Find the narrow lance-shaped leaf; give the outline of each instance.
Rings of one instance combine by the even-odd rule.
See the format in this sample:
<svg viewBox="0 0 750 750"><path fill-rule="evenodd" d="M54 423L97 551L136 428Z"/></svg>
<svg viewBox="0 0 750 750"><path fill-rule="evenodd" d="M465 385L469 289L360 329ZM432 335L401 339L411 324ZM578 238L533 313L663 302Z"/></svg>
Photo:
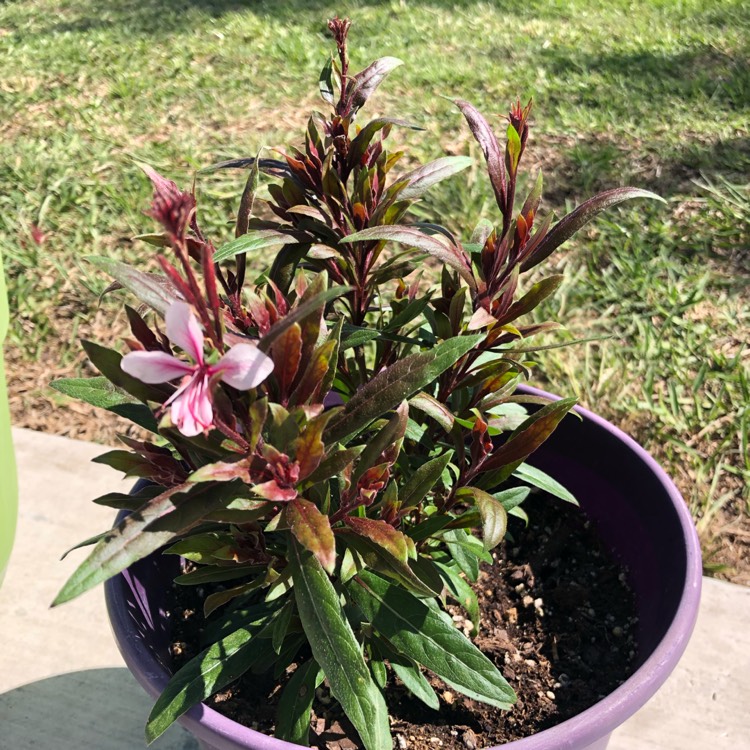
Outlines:
<svg viewBox="0 0 750 750"><path fill-rule="evenodd" d="M352 516L346 516L345 521L349 527L359 535L366 537L378 545L389 551L392 555L405 564L411 555L416 555L413 541L389 524L381 520Z"/></svg>
<svg viewBox="0 0 750 750"><path fill-rule="evenodd" d="M333 71L333 59L329 56L319 76L319 91L322 99L333 107L334 104Z"/></svg>
<svg viewBox="0 0 750 750"><path fill-rule="evenodd" d="M351 286L336 286L321 292L292 310L286 315L275 323L263 337L258 344L258 348L264 352L268 352L272 343L290 327L302 320L323 305L351 291Z"/></svg>
<svg viewBox="0 0 750 750"><path fill-rule="evenodd" d="M455 417L445 404L439 401L429 394L421 391L409 399L409 405L422 412L433 419L448 433L452 430L455 419Z"/></svg>
<svg viewBox="0 0 750 750"><path fill-rule="evenodd" d="M394 125L404 127L414 130L424 130L424 128L409 122L405 120L387 117L382 117L371 121L365 125L352 141L348 157L349 159L349 164L353 167L358 164L364 155L374 136L378 131L386 127Z"/></svg>
<svg viewBox="0 0 750 750"><path fill-rule="evenodd" d="M476 283L468 262L461 249L437 238L426 234L415 228L393 225L384 225L369 228L342 238L341 242L349 243L353 242L383 240L396 242L426 252L457 271L471 288L475 288Z"/></svg>
<svg viewBox="0 0 750 750"><path fill-rule="evenodd" d="M314 554L326 572L332 575L335 569L336 556L335 549L335 541L328 516L322 514L313 502L297 498L288 503L285 508L286 521L295 537L301 545Z"/></svg>
<svg viewBox="0 0 750 750"><path fill-rule="evenodd" d="M506 183L506 173L502 153L495 135L486 120L473 105L462 99L455 102L463 114L473 135L483 152L487 165L490 179L496 198L497 204L501 211L505 211L506 194L507 190Z"/></svg>
<svg viewBox="0 0 750 750"><path fill-rule="evenodd" d="M86 260L109 275L131 292L140 300L164 316L170 305L183 299L170 280L164 276L140 271L125 264L110 258L95 256L88 256Z"/></svg>
<svg viewBox="0 0 750 750"><path fill-rule="evenodd" d="M524 463L517 467L514 472L514 475L523 481L552 495L573 504L578 505L578 502L573 494L555 479L544 472L528 464Z"/></svg>
<svg viewBox="0 0 750 750"><path fill-rule="evenodd" d="M387 708L381 692L374 683L350 624L344 613L337 593L328 577L314 556L292 541L290 547L290 562L293 566L294 593L301 622L316 661L322 668L334 695L359 734L366 750L391 750L392 744L390 734Z"/></svg>
<svg viewBox="0 0 750 750"><path fill-rule="evenodd" d="M497 470L524 460L544 442L554 430L565 415L576 403L576 398L568 398L559 400L547 405L532 415L510 435L509 439L501 446L493 452L481 466L482 472Z"/></svg>
<svg viewBox="0 0 750 750"><path fill-rule="evenodd" d="M146 728L146 739L149 744L166 731L173 722L193 706L235 680L247 671L268 647L268 641L259 637L266 620L262 619L254 623L250 623L226 636L191 660L175 673L157 700L150 714Z"/></svg>
<svg viewBox="0 0 750 750"><path fill-rule="evenodd" d="M347 99L355 112L364 105L367 100L390 72L397 67L403 64L401 60L394 57L383 57L373 62L369 66L353 77L347 88Z"/></svg>
<svg viewBox="0 0 750 750"><path fill-rule="evenodd" d="M302 665L297 668L284 689L279 700L275 732L275 738L298 745L308 746L312 704L317 687L321 684L324 678L322 670L314 659L310 659Z"/></svg>
<svg viewBox="0 0 750 750"><path fill-rule="evenodd" d="M264 251L284 245L298 243L299 239L292 235L268 229L269 230L257 230L242 234L215 251L213 258L214 262L219 263L241 254Z"/></svg>
<svg viewBox="0 0 750 750"><path fill-rule="evenodd" d="M224 505L237 495L242 493L242 489L235 484L217 485L189 485L183 484L172 488L146 503L124 519L106 536L97 544L89 556L71 576L53 602L55 606L70 600L125 569L134 562L144 557L190 529L206 515Z"/></svg>
<svg viewBox="0 0 750 750"><path fill-rule="evenodd" d="M564 217L559 222L553 226L531 254L522 264L521 270L526 271L540 263L565 242L587 223L604 210L627 200L638 198L647 198L665 202L663 198L650 191L629 187L624 187L603 192L586 201Z"/></svg>
<svg viewBox="0 0 750 750"><path fill-rule="evenodd" d="M453 451L451 450L421 465L407 481L400 492L401 504L404 509L418 505L435 486L453 457Z"/></svg>
<svg viewBox="0 0 750 750"><path fill-rule="evenodd" d="M450 156L437 159L410 172L399 180L408 181L406 186L399 194L399 199L416 199L420 197L431 187L439 182L452 176L468 168L472 163L472 158L464 156Z"/></svg>
<svg viewBox="0 0 750 750"><path fill-rule="evenodd" d="M501 503L488 493L475 487L462 487L457 494L460 498L470 497L478 510L482 521L482 529L483 543L485 551L490 551L496 547L504 537L507 529L507 512Z"/></svg>
<svg viewBox="0 0 750 750"><path fill-rule="evenodd" d="M259 169L259 158L256 158L251 167L241 198L235 228L235 236L238 237L245 235L248 230L249 221L252 211L258 185Z"/></svg>
<svg viewBox="0 0 750 750"><path fill-rule="evenodd" d="M511 322L535 309L543 301L555 292L564 278L562 275L555 275L542 279L531 287L520 299L513 303L506 314L499 319L500 325Z"/></svg>
<svg viewBox="0 0 750 750"><path fill-rule="evenodd" d="M449 684L471 698L505 709L509 709L516 699L514 691L489 659L483 654L434 608L416 598L402 588L393 585L376 575L363 571L345 586L347 591L369 622L400 651L434 672Z"/></svg>
<svg viewBox="0 0 750 750"><path fill-rule="evenodd" d="M325 434L328 441L340 440L346 436L356 433L380 415L396 406L399 402L425 387L484 339L484 335L476 335L456 337L440 343L430 351L413 354L383 370L358 390L346 405L344 410L333 418L329 424Z"/></svg>
<svg viewBox="0 0 750 750"><path fill-rule="evenodd" d="M351 478L353 485L369 469L376 465L382 453L393 444L400 443L403 439L406 429L408 417L408 405L406 401L402 401L384 427L368 441L357 463Z"/></svg>
<svg viewBox="0 0 750 750"><path fill-rule="evenodd" d="M138 402L128 394L114 386L106 377L96 377L92 378L65 378L54 381L50 384L52 388L65 395L82 401L99 408L103 408L127 419L152 432L157 432L158 425L150 408Z"/></svg>

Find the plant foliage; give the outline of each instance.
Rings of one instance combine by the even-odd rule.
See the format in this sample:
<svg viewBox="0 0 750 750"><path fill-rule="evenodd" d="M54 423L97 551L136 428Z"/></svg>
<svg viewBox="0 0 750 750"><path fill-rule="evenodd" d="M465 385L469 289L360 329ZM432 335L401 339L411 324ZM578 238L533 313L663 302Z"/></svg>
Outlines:
<svg viewBox="0 0 750 750"><path fill-rule="evenodd" d="M465 243L444 228L410 220L410 209L429 188L468 167L467 157L446 157L406 171L399 167L403 154L386 150L391 128L415 128L402 120L383 117L360 126L354 123L363 105L401 61L385 56L354 75L349 69L347 20L329 22L338 49L323 67L318 85L327 112L310 115L301 147L288 149L277 159L247 157L224 162L215 168L248 170L232 240L216 248L198 226L195 197L146 167L155 190L151 212L163 231L147 239L158 248L161 274L146 273L107 258L91 259L142 306L127 308L132 333L126 355L86 342L86 350L101 378L57 381L60 391L128 417L151 433L97 459L127 474L147 479L150 485L131 497L113 494L96 501L133 512L110 532L87 541L95 546L54 601L66 602L161 547L191 563L176 582L211 586L203 608L212 642L174 675L148 719L147 738L153 741L180 715L251 668L281 672L292 662L298 664L281 697L277 736L306 745L314 689L325 679L368 750L392 747L383 688L393 671L414 695L435 708L438 700L421 670L427 669L475 700L508 709L516 696L498 669L444 615L446 595L460 602L477 629L478 607L471 585L506 531L508 513L518 514L531 485L573 502L565 487L525 463L575 404L574 398L551 402L527 413L515 390L532 369L533 338L557 326L528 320L528 315L558 287L560 276L538 276L521 291L524 276L602 209L629 198L651 196L640 189L619 189L593 198L558 222L540 217L541 175L522 203L515 192L529 133L530 105L512 107L501 140L471 103L456 101L484 155L498 210L495 221L482 220ZM249 261L272 257L262 275L249 274ZM438 270L434 285L415 270L425 265ZM265 203L256 195L262 175L270 197Z"/></svg>

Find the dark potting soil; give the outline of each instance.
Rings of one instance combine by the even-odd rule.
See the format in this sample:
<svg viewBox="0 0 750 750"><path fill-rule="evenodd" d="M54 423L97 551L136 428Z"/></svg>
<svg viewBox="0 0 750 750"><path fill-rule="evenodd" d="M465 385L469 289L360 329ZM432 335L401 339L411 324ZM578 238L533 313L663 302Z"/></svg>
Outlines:
<svg viewBox="0 0 750 750"><path fill-rule="evenodd" d="M434 750L439 747L471 750L501 744L542 731L587 709L617 687L631 674L636 649L634 634L636 621L633 595L626 582L626 572L604 549L595 532L576 507L545 497L531 497L525 505L531 519L528 528L511 516L510 535L496 551L495 565L484 565L475 588L480 602L481 626L474 642L498 667L519 696L511 711L503 711L465 697L427 672L427 676L441 700L438 712L415 700L389 671L386 699L391 715L391 726L396 750ZM273 734L279 695L294 667L279 681L270 676L249 674L208 700L209 705L234 720L268 734ZM316 692L310 736L311 746L325 750L354 750L360 746L357 736L324 685ZM173 586L173 653L175 669L199 651L198 644L203 618L195 587ZM468 633L470 626L459 607L447 607L457 626Z"/></svg>

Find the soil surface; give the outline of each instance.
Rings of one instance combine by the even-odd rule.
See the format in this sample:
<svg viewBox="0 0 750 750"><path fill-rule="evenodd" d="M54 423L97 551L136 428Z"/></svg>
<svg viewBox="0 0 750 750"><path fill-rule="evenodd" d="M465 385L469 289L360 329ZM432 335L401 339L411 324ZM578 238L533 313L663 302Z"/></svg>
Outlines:
<svg viewBox="0 0 750 750"><path fill-rule="evenodd" d="M425 673L440 698L440 710L434 711L412 697L390 671L386 697L391 715L391 726L396 750L423 750L441 748L472 750L512 741L553 726L595 704L629 676L636 649L633 595L626 583L626 571L605 552L596 535L577 508L542 496L531 497L525 506L531 518L528 529L512 517L509 537L497 550L495 565L484 565L476 586L481 612L481 627L473 642L497 665L518 695L518 703L508 712L466 698L430 673ZM297 665L292 665L281 681L250 673L207 701L218 711L255 729L272 735L280 690ZM325 750L354 750L361 747L358 738L324 685L316 691L310 735L311 746ZM203 620L195 587L173 587L174 659L176 668L195 655ZM468 634L471 626L458 607L447 606L457 626ZM301 651L297 660L304 661L306 654Z"/></svg>

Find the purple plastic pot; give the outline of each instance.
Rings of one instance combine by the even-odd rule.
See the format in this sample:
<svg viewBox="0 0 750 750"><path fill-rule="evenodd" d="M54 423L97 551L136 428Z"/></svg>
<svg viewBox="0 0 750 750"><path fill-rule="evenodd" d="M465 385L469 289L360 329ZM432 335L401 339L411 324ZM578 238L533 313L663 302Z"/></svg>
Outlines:
<svg viewBox="0 0 750 750"><path fill-rule="evenodd" d="M587 410L577 409L583 420L567 417L546 444L535 453L531 463L555 477L578 497L584 510L618 558L628 567L639 610L637 669L620 687L586 711L552 728L502 746L514 750L605 750L611 732L641 708L668 678L685 649L697 618L701 581L701 557L698 539L690 515L677 489L653 458L619 429ZM169 620L165 616L165 592L169 581L177 572L177 559L153 554L105 584L106 600L116 641L129 668L151 696L156 697L168 681ZM242 726L201 703L179 719L207 750L292 750L295 746ZM527 388L528 393L550 396L538 390Z"/></svg>

